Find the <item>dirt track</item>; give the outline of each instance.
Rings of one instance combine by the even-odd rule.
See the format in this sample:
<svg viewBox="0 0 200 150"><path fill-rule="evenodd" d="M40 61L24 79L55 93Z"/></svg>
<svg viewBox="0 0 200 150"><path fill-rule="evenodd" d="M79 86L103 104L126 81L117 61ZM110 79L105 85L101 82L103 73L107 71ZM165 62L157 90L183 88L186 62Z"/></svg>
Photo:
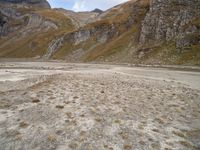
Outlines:
<svg viewBox="0 0 200 150"><path fill-rule="evenodd" d="M74 64L38 62L9 62L5 63L1 62L0 68L0 150L27 150L31 149L40 150L68 150L72 149L83 150L161 150L165 150L172 149L177 150L200 149L200 72L185 71L154 68L140 68L109 65L81 64Z"/></svg>

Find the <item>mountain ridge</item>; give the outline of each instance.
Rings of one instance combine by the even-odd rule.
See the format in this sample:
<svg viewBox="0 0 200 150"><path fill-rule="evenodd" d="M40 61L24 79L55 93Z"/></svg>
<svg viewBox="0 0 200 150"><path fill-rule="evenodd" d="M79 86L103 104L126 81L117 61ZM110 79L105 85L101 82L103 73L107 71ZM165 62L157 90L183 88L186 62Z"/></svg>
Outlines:
<svg viewBox="0 0 200 150"><path fill-rule="evenodd" d="M7 8L2 4L1 16L0 20L1 28L0 33L1 37L0 42L0 57L24 57L46 59L63 59L70 62L83 62L100 61L137 63L152 64L200 64L200 47L199 28L200 24L199 20L200 16L199 11L200 2L194 0L190 1L186 0L175 0L171 1L157 0L132 0L112 8L103 12L75 12L62 9L30 8L18 8L14 6L7 6ZM26 36L30 30L34 31L34 37L29 37L29 40L23 38L20 34ZM12 40L13 47L9 46ZM17 27L21 29L19 33ZM18 38L15 38L16 34L18 34Z"/></svg>
<svg viewBox="0 0 200 150"><path fill-rule="evenodd" d="M90 12L100 13L102 13L104 12L100 9L96 8L95 9Z"/></svg>
<svg viewBox="0 0 200 150"><path fill-rule="evenodd" d="M51 8L51 7L47 0L1 0L0 2L7 3L22 4L30 6L34 6L44 8Z"/></svg>

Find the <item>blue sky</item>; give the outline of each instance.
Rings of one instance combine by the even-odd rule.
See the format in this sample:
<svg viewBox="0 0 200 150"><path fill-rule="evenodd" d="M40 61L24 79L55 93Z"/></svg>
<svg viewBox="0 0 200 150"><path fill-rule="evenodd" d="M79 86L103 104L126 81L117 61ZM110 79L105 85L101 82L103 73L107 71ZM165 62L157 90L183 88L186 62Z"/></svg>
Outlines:
<svg viewBox="0 0 200 150"><path fill-rule="evenodd" d="M64 8L69 10L80 11L86 11L95 10L93 9L98 8L104 10L108 9L114 6L127 1L129 0L48 0L52 7L55 8Z"/></svg>

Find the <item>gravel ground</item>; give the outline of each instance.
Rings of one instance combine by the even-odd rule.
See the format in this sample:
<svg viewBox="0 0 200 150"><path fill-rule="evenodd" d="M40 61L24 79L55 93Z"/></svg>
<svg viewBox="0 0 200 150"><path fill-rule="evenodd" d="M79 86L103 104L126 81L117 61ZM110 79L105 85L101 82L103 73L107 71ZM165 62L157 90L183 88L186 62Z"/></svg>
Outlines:
<svg viewBox="0 0 200 150"><path fill-rule="evenodd" d="M0 67L0 150L200 150L200 72L196 71L185 71L169 69L155 68L140 68L109 65L85 64L74 64L39 62L1 62Z"/></svg>

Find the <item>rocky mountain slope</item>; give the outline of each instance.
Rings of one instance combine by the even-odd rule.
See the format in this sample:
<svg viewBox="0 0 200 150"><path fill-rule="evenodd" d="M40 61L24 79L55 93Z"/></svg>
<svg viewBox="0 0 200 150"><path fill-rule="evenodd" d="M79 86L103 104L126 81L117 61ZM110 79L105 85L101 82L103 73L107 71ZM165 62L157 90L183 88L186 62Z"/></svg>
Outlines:
<svg viewBox="0 0 200 150"><path fill-rule="evenodd" d="M44 6L43 8L32 5L13 4L0 2L0 57L15 58L62 59L72 62L102 61L117 62L141 63L150 64L200 64L200 1L196 0L131 0L126 3L114 7L104 12L99 11L85 12L80 12L76 13L71 11L60 9L50 9Z"/></svg>
<svg viewBox="0 0 200 150"><path fill-rule="evenodd" d="M50 8L50 6L48 2L46 1L48 0L0 0L1 4L2 3L4 2L5 3L9 3L13 4L11 3L18 4L29 5L39 7L46 8Z"/></svg>

